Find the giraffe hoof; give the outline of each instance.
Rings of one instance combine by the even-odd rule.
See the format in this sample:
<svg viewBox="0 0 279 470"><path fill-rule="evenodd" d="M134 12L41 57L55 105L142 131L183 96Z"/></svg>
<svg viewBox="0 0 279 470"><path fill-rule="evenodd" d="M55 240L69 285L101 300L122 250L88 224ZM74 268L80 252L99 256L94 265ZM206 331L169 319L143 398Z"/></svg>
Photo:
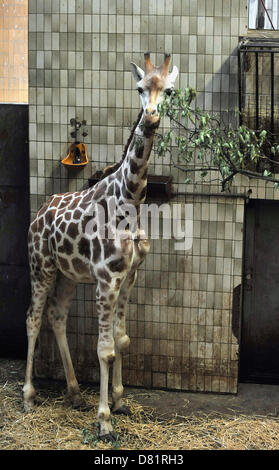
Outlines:
<svg viewBox="0 0 279 470"><path fill-rule="evenodd" d="M112 409L112 413L115 414L123 415L128 416L130 416L132 414L130 408L125 405L122 405L121 407L115 410Z"/></svg>
<svg viewBox="0 0 279 470"><path fill-rule="evenodd" d="M75 410L85 412L92 411L93 407L89 405L84 401L82 403L78 404L72 404L72 408Z"/></svg>
<svg viewBox="0 0 279 470"><path fill-rule="evenodd" d="M101 441L113 443L117 441L118 440L118 436L117 434L113 432L109 432L109 433L103 435L99 435L99 438Z"/></svg>
<svg viewBox="0 0 279 470"><path fill-rule="evenodd" d="M92 410L92 407L87 404L80 394L77 394L73 395L69 395L67 396L67 400L72 408L75 410L84 411L84 412Z"/></svg>
<svg viewBox="0 0 279 470"><path fill-rule="evenodd" d="M29 384L25 384L23 388L23 404L24 412L28 413L32 411L35 407L36 399L36 394L35 390L33 386Z"/></svg>
<svg viewBox="0 0 279 470"><path fill-rule="evenodd" d="M30 412L34 411L35 405L33 399L32 401L24 402L23 409L25 413L32 413Z"/></svg>

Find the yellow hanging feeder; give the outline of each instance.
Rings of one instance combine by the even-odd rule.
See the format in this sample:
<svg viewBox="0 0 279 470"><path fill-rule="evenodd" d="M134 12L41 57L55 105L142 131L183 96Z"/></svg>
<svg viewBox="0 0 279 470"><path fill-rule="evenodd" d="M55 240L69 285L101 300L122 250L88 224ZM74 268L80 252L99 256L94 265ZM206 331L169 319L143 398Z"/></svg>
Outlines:
<svg viewBox="0 0 279 470"><path fill-rule="evenodd" d="M62 160L62 164L66 165L64 166L79 167L84 166L88 164L88 160L87 151L86 145L84 143L76 142L71 144L68 155Z"/></svg>

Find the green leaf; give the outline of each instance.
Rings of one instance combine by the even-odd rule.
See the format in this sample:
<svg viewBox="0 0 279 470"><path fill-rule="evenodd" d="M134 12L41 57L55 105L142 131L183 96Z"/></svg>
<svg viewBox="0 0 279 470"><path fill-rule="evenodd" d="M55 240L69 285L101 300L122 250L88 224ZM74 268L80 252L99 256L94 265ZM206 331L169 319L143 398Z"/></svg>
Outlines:
<svg viewBox="0 0 279 470"><path fill-rule="evenodd" d="M204 127L206 124L206 118L207 117L203 116L201 118L201 125Z"/></svg>

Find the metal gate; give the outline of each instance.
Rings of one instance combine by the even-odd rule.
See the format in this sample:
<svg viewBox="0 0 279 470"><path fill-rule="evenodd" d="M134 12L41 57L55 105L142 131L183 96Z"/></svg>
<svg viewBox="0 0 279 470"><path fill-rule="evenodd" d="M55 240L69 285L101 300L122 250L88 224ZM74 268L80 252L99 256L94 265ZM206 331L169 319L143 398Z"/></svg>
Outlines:
<svg viewBox="0 0 279 470"><path fill-rule="evenodd" d="M242 38L238 50L239 95L240 120L240 124L244 124L251 129L258 131L263 129L267 131L268 142L265 146L265 153L278 163L278 156L274 157L271 151L271 147L279 142L279 39L251 38ZM275 164L276 173L278 171L279 165Z"/></svg>
<svg viewBox="0 0 279 470"><path fill-rule="evenodd" d="M243 296L243 313L241 335L240 364L240 380L257 383L268 383L275 384L279 383L279 253L278 249L279 227L279 201L251 200L246 208L246 223Z"/></svg>
<svg viewBox="0 0 279 470"><path fill-rule="evenodd" d="M27 234L29 223L29 166L28 143L28 105L0 104L0 357L24 357L26 353L26 343L25 320L30 297L29 274L27 251Z"/></svg>

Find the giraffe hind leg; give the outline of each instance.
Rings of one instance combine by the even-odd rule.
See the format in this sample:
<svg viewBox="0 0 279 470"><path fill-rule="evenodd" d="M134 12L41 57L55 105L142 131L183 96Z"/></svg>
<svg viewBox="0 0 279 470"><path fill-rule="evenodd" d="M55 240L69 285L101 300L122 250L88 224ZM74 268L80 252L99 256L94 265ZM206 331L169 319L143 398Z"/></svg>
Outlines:
<svg viewBox="0 0 279 470"><path fill-rule="evenodd" d="M47 313L48 319L51 325L55 335L60 353L65 373L67 384L67 397L74 408L81 409L87 409L85 402L81 396L79 386L75 375L68 344L66 333L66 325L69 309L75 289L76 283L68 279L60 272L58 272L54 292L52 298L48 300Z"/></svg>
<svg viewBox="0 0 279 470"><path fill-rule="evenodd" d="M36 280L31 276L31 286L32 296L30 305L27 312L26 326L27 330L28 344L27 360L25 382L23 389L24 399L24 410L28 412L34 407L35 391L32 381L32 377L34 353L36 342L40 329L42 316L48 293L51 287L53 281L53 277L50 277L43 280Z"/></svg>

